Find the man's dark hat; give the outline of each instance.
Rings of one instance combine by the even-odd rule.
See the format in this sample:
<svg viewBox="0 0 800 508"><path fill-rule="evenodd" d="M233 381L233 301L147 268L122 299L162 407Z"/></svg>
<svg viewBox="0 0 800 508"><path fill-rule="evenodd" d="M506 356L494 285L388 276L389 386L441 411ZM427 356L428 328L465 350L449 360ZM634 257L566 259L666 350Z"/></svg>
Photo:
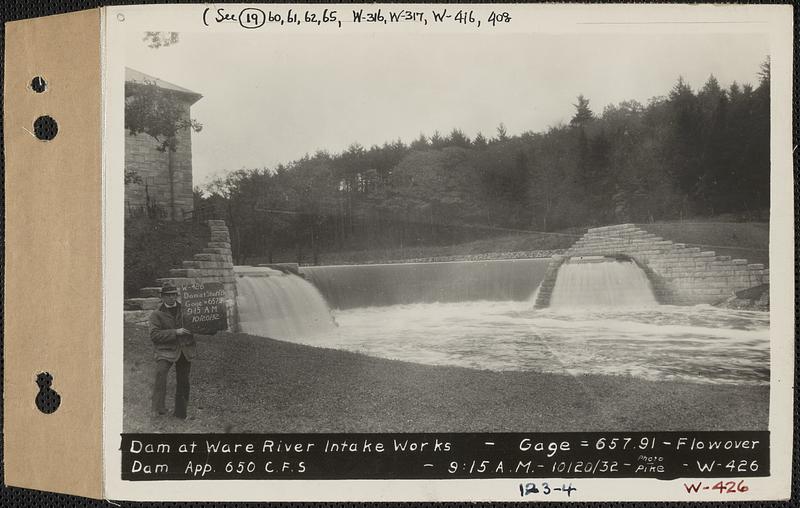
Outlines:
<svg viewBox="0 0 800 508"><path fill-rule="evenodd" d="M165 283L164 283L161 289L161 293L162 295L171 293L176 294L178 293L178 289L172 284L168 282L167 282Z"/></svg>

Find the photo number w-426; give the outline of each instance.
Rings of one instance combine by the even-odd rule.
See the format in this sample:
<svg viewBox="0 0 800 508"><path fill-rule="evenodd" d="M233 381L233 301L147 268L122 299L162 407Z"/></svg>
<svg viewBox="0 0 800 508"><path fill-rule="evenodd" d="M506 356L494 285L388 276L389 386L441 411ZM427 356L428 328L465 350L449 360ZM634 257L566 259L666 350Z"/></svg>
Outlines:
<svg viewBox="0 0 800 508"><path fill-rule="evenodd" d="M731 494L748 492L749 488L745 481L745 480L736 481L732 480L726 481L721 480L713 484L701 482L687 484L687 483L682 484L687 493L700 493L706 491L716 491L721 494Z"/></svg>

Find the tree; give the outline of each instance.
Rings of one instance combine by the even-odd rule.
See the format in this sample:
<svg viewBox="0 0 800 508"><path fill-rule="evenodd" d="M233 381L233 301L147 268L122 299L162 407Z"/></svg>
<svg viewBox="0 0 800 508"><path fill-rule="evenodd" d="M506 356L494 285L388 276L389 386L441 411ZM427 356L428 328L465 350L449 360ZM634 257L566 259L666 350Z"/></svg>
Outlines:
<svg viewBox="0 0 800 508"><path fill-rule="evenodd" d="M158 150L164 152L168 150L175 152L178 143L177 135L180 131L188 129L199 133L202 129L202 124L195 120L185 116L183 108L173 93L158 86L155 82L147 81L143 83L138 83L126 88L125 115L125 127L132 136L141 133L147 134L159 143Z"/></svg>
<svg viewBox="0 0 800 508"><path fill-rule="evenodd" d="M420 133L420 136L416 140L412 141L410 146L412 149L421 150L427 149L429 146L428 140L424 133Z"/></svg>
<svg viewBox="0 0 800 508"><path fill-rule="evenodd" d="M734 135L729 131L728 112L729 100L726 92L712 74L697 95L701 118L701 151L699 155L701 172L694 192L699 204L709 213L725 211L731 197L729 181L736 162L735 157L736 147L731 145Z"/></svg>
<svg viewBox="0 0 800 508"><path fill-rule="evenodd" d="M770 81L771 65L771 61L769 56L767 56L764 62L761 63L759 72L758 73L760 87L764 85L769 86Z"/></svg>
<svg viewBox="0 0 800 508"><path fill-rule="evenodd" d="M711 74L704 85L700 93L700 94L709 96L718 99L723 92L721 87L718 81L715 76Z"/></svg>
<svg viewBox="0 0 800 508"><path fill-rule="evenodd" d="M748 137L747 150L743 155L742 159L746 159L747 171L743 173L739 182L738 195L744 198L745 209L749 210L768 207L770 190L770 166L769 162L770 154L770 76L771 70L770 57L767 56L758 73L759 83L755 90L750 89L751 93L747 94L749 109L751 113L751 126Z"/></svg>
<svg viewBox="0 0 800 508"><path fill-rule="evenodd" d="M485 148L487 145L487 140L481 132L478 132L475 137L473 141L473 146L480 149Z"/></svg>
<svg viewBox="0 0 800 508"><path fill-rule="evenodd" d="M498 126L496 130L497 132L497 141L501 141L499 142L506 141L508 138L507 131L505 125L501 122Z"/></svg>
<svg viewBox="0 0 800 508"><path fill-rule="evenodd" d="M430 147L436 149L442 148L446 145L446 141L441 135L437 129L430 139Z"/></svg>
<svg viewBox="0 0 800 508"><path fill-rule="evenodd" d="M594 116L584 95L577 98L573 122L553 126L546 131L509 136L503 123L490 143L479 132L472 141L457 128L444 137L438 131L429 139L423 133L408 146L399 141L379 143L367 149L356 143L339 154L322 151L276 167L274 171L234 173L234 180L226 181L206 199L229 215L236 259L275 253L278 260L317 258L317 251L371 251L415 245L440 245L475 240L488 228L530 228L547 231L617 222L667 220L717 213L762 212L769 207L769 66L763 67L757 88L742 82L724 89L713 75L697 93L680 77L671 89L643 104L630 100L605 107L601 116ZM266 203L266 212L254 213L254 203Z"/></svg>
<svg viewBox="0 0 800 508"><path fill-rule="evenodd" d="M586 180L589 202L596 211L596 219L601 223L611 218L613 213L612 206L613 185L610 164L611 142L604 128L600 129L589 142L589 157Z"/></svg>
<svg viewBox="0 0 800 508"><path fill-rule="evenodd" d="M463 148L468 148L470 145L470 140L460 129L454 128L450 134L448 141L451 146L455 146Z"/></svg>
<svg viewBox="0 0 800 508"><path fill-rule="evenodd" d="M574 127L581 126L594 119L594 115L589 106L589 101L582 94L577 96L577 104L572 104L576 108L576 112L570 121L570 125Z"/></svg>
<svg viewBox="0 0 800 508"><path fill-rule="evenodd" d="M694 96L694 94L690 86L684 80L682 76L678 76L678 80L671 90L669 94L669 99L673 101L678 100L685 97Z"/></svg>
<svg viewBox="0 0 800 508"><path fill-rule="evenodd" d="M678 186L685 194L695 201L698 181L703 171L700 155L702 151L702 114L697 97L684 79L680 76L677 82L670 92L666 106L669 113L667 118L660 121L666 122L666 126L668 138L664 144L664 155L670 159L670 169L676 177Z"/></svg>
<svg viewBox="0 0 800 508"><path fill-rule="evenodd" d="M741 97L742 92L741 88L735 80L730 86L728 92L728 94L732 100L736 100Z"/></svg>

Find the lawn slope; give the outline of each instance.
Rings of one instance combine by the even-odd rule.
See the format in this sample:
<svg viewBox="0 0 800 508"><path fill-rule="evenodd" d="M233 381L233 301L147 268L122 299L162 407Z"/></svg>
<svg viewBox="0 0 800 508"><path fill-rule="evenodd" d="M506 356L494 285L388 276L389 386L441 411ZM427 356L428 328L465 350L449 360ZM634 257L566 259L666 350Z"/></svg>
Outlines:
<svg viewBox="0 0 800 508"><path fill-rule="evenodd" d="M149 413L153 371L152 348L146 328L127 324L124 335L124 432L512 432L698 430L765 430L768 425L769 387L709 385L674 382L650 382L630 377L553 375L531 372L494 372L452 367L426 366L230 333L198 337L198 357L192 366L192 387L189 417L185 422L171 417L154 417ZM169 373L168 408L174 391L174 372Z"/></svg>

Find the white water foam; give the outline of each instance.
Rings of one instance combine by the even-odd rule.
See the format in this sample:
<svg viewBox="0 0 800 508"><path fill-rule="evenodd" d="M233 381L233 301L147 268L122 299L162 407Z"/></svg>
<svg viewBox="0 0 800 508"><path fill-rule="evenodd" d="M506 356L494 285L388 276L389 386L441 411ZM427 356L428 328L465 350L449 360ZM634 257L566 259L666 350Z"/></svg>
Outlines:
<svg viewBox="0 0 800 508"><path fill-rule="evenodd" d="M567 311L562 309L531 310L528 303L478 301L458 303L415 304L353 309L335 312L339 328L321 341L300 341L309 344L354 351L374 356L432 365L446 365L500 371L533 371L574 374L598 374L632 376L652 380L674 380L718 384L765 384L769 382L769 313L734 311L706 306L687 307L659 306L648 309L588 309Z"/></svg>

